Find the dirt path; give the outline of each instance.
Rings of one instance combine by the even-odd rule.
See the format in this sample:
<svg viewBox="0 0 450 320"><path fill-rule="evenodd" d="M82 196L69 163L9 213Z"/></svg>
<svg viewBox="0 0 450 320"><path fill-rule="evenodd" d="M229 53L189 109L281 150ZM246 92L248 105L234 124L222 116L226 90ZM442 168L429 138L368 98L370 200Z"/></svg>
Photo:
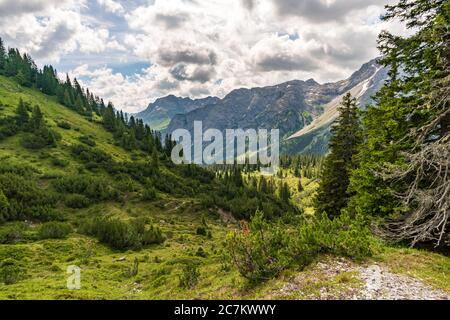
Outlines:
<svg viewBox="0 0 450 320"><path fill-rule="evenodd" d="M294 295L299 294L301 298L308 299L332 300L336 299L361 300L450 300L450 295L444 291L435 289L419 280L408 276L392 273L384 266L380 264L358 265L343 259L336 259L325 262L320 262L313 268L309 271L296 277L282 288L278 293L282 295Z"/></svg>

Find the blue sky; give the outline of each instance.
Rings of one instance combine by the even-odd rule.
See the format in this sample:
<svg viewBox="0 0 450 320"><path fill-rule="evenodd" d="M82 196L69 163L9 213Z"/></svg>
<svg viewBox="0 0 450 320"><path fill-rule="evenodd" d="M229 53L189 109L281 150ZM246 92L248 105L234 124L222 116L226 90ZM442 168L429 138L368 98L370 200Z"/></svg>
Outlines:
<svg viewBox="0 0 450 320"><path fill-rule="evenodd" d="M378 33L384 29L399 33L405 32L397 22L383 23L379 18L389 0L143 0L128 1L107 0L0 0L0 35L9 46L17 47L30 53L40 66L52 63L62 76L66 72L77 78L97 94L113 102L117 108L130 112L142 110L156 98L170 94L194 97L212 95L223 96L235 88L271 85L289 80L313 78L320 82L334 81L344 79L365 62L377 56L376 41Z"/></svg>

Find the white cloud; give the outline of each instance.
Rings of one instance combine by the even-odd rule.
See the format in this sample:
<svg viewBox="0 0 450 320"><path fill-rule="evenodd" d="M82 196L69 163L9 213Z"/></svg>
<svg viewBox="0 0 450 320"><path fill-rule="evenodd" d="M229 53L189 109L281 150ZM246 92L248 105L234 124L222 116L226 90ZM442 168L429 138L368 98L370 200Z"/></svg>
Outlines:
<svg viewBox="0 0 450 320"><path fill-rule="evenodd" d="M340 80L346 77L363 63L377 56L376 42L377 36L382 29L404 32L398 23L379 21L384 5L395 0L203 0L161 0L132 2L115 0L63 1L46 0L33 5L23 0L0 0L0 7L9 11L0 10L0 30L7 43L24 49L47 63L55 61L69 53L76 56L72 73L85 77L83 82L95 92L128 111L142 109L153 99L168 94L198 97L204 95L224 95L235 88L271 85L290 80L314 78L320 82ZM107 65L144 60L152 66L134 76L124 76ZM92 10L99 7L104 8L97 13Z"/></svg>
<svg viewBox="0 0 450 320"><path fill-rule="evenodd" d="M0 0L0 17L15 16L30 13L39 13L52 8L56 8L64 5L70 1L66 0L38 0L40 1L32 0Z"/></svg>
<svg viewBox="0 0 450 320"><path fill-rule="evenodd" d="M102 6L106 10L112 13L119 14L124 14L125 10L123 6L120 3L113 0L97 0L98 4Z"/></svg>

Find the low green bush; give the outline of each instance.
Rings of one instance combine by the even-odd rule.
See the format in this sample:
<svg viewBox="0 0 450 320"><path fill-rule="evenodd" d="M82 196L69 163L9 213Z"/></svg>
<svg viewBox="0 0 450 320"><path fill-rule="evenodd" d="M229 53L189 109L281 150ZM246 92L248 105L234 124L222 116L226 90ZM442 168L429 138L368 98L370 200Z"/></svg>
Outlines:
<svg viewBox="0 0 450 320"><path fill-rule="evenodd" d="M187 263L189 264L184 265L182 269L182 272L179 277L179 286L182 288L186 289L190 289L194 288L197 284L199 280L200 274L198 266L192 263Z"/></svg>
<svg viewBox="0 0 450 320"><path fill-rule="evenodd" d="M25 148L37 150L35 149L41 149L47 147L55 147L58 140L62 137L57 133L49 129L44 127L37 130L32 133L26 134L22 139L22 144Z"/></svg>
<svg viewBox="0 0 450 320"><path fill-rule="evenodd" d="M280 272L291 264L292 258L288 252L289 242L289 238L283 228L277 225L270 225L263 217L263 213L258 211L251 220L249 224L244 224L241 231L229 234L226 239L226 245L229 256L241 275L252 282L257 282L267 280L279 274Z"/></svg>
<svg viewBox="0 0 450 320"><path fill-rule="evenodd" d="M204 226L199 226L198 228L197 226L196 233L197 235L206 236L207 236L208 232L207 228Z"/></svg>
<svg viewBox="0 0 450 320"><path fill-rule="evenodd" d="M87 145L92 147L96 146L96 142L91 138L85 135L83 135L79 137L78 140L83 143Z"/></svg>
<svg viewBox="0 0 450 320"><path fill-rule="evenodd" d="M52 165L55 165L53 166L64 168L68 166L69 162L66 160L61 159L57 158L53 158L51 161Z"/></svg>
<svg viewBox="0 0 450 320"><path fill-rule="evenodd" d="M71 128L71 124L68 122L63 120L63 121L58 122L57 125L59 127L66 130L70 130Z"/></svg>
<svg viewBox="0 0 450 320"><path fill-rule="evenodd" d="M260 282L275 277L284 269L290 266L305 267L315 259L319 254L324 253L347 257L360 260L372 255L376 247L376 242L363 218L359 217L351 217L347 214L343 214L334 220L330 220L325 214L316 216L312 221L303 220L296 229L288 225L269 223L264 219L262 212L257 212L248 225L244 224L242 230L229 234L226 240L227 255L243 277L252 282Z"/></svg>
<svg viewBox="0 0 450 320"><path fill-rule="evenodd" d="M97 218L84 222L80 227L80 231L85 234L93 236L99 239L99 241L106 244L115 249L121 250L125 250L129 249L133 250L137 250L147 245L164 243L165 239L159 227L153 225L147 229L143 220L139 219L134 220L132 223L127 223L115 218Z"/></svg>
<svg viewBox="0 0 450 320"><path fill-rule="evenodd" d="M157 194L155 188L151 187L146 187L142 193L142 200L147 201L152 201L157 199Z"/></svg>
<svg viewBox="0 0 450 320"><path fill-rule="evenodd" d="M0 167L0 186L3 196L0 193L0 221L13 221L29 219L46 221L58 219L58 215L53 209L57 202L58 196L49 190L44 189L38 186L37 181L27 170L23 170L24 176L18 171L14 171L1 173L2 169Z"/></svg>
<svg viewBox="0 0 450 320"><path fill-rule="evenodd" d="M0 244L12 244L17 243L23 240L24 238L24 232L26 228L24 223L18 222L11 225L2 226L0 230Z"/></svg>
<svg viewBox="0 0 450 320"><path fill-rule="evenodd" d="M1 261L0 262L0 282L5 284L6 285L10 285L16 283L22 279L24 275L24 269L20 262L12 258L7 258Z"/></svg>
<svg viewBox="0 0 450 320"><path fill-rule="evenodd" d="M76 209L87 208L91 203L91 201L86 196L78 194L71 194L66 196L65 201L65 205L70 208Z"/></svg>
<svg viewBox="0 0 450 320"><path fill-rule="evenodd" d="M53 187L60 193L78 194L83 195L91 200L95 201L110 200L117 199L119 194L116 188L112 185L111 181L104 178L97 177L89 175L79 175L77 176L65 176L58 179L52 182Z"/></svg>
<svg viewBox="0 0 450 320"><path fill-rule="evenodd" d="M37 235L39 239L62 239L66 238L68 234L72 231L72 229L70 225L66 223L54 221L53 221L42 224L39 228Z"/></svg>

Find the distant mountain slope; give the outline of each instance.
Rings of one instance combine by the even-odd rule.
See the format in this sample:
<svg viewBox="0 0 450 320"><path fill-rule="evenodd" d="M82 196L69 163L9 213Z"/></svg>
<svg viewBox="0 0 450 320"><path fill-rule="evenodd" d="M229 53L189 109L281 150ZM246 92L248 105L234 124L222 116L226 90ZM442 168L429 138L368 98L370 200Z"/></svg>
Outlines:
<svg viewBox="0 0 450 320"><path fill-rule="evenodd" d="M337 118L339 114L338 109L344 95L349 92L352 96L356 98L361 106L369 102L370 98L369 89L378 84L379 83L378 79L380 79L379 74L385 74L385 70L381 67L374 64L373 63L372 67L375 71L370 77L356 84L342 94L338 96L328 103L323 107L324 111L320 116L316 118L313 122L299 131L289 137L288 139L294 139L302 136L317 129L328 125L334 122Z"/></svg>
<svg viewBox="0 0 450 320"><path fill-rule="evenodd" d="M169 96L157 99L152 103L143 111L135 114L136 117L141 119L153 129L157 130L161 130L165 129L175 115L180 114L184 114L204 106L216 104L219 100L219 98L213 97L209 97L202 99L198 99L194 100L189 98L185 98L177 97L173 95L169 95Z"/></svg>
<svg viewBox="0 0 450 320"><path fill-rule="evenodd" d="M387 71L376 63L375 59L364 65L347 79L334 83L320 84L311 79L306 81L294 80L274 86L248 89L238 89L233 91L213 105L207 105L186 113L174 115L165 132L170 133L179 128L183 128L193 132L193 121L202 121L204 130L211 128L222 130L234 128L265 128L270 129L279 128L283 143L282 147L285 152L292 153L304 152L325 153L327 149L330 124L337 118L337 107L344 93L350 92L357 98L361 105L365 105L373 94L380 88L387 76Z"/></svg>

